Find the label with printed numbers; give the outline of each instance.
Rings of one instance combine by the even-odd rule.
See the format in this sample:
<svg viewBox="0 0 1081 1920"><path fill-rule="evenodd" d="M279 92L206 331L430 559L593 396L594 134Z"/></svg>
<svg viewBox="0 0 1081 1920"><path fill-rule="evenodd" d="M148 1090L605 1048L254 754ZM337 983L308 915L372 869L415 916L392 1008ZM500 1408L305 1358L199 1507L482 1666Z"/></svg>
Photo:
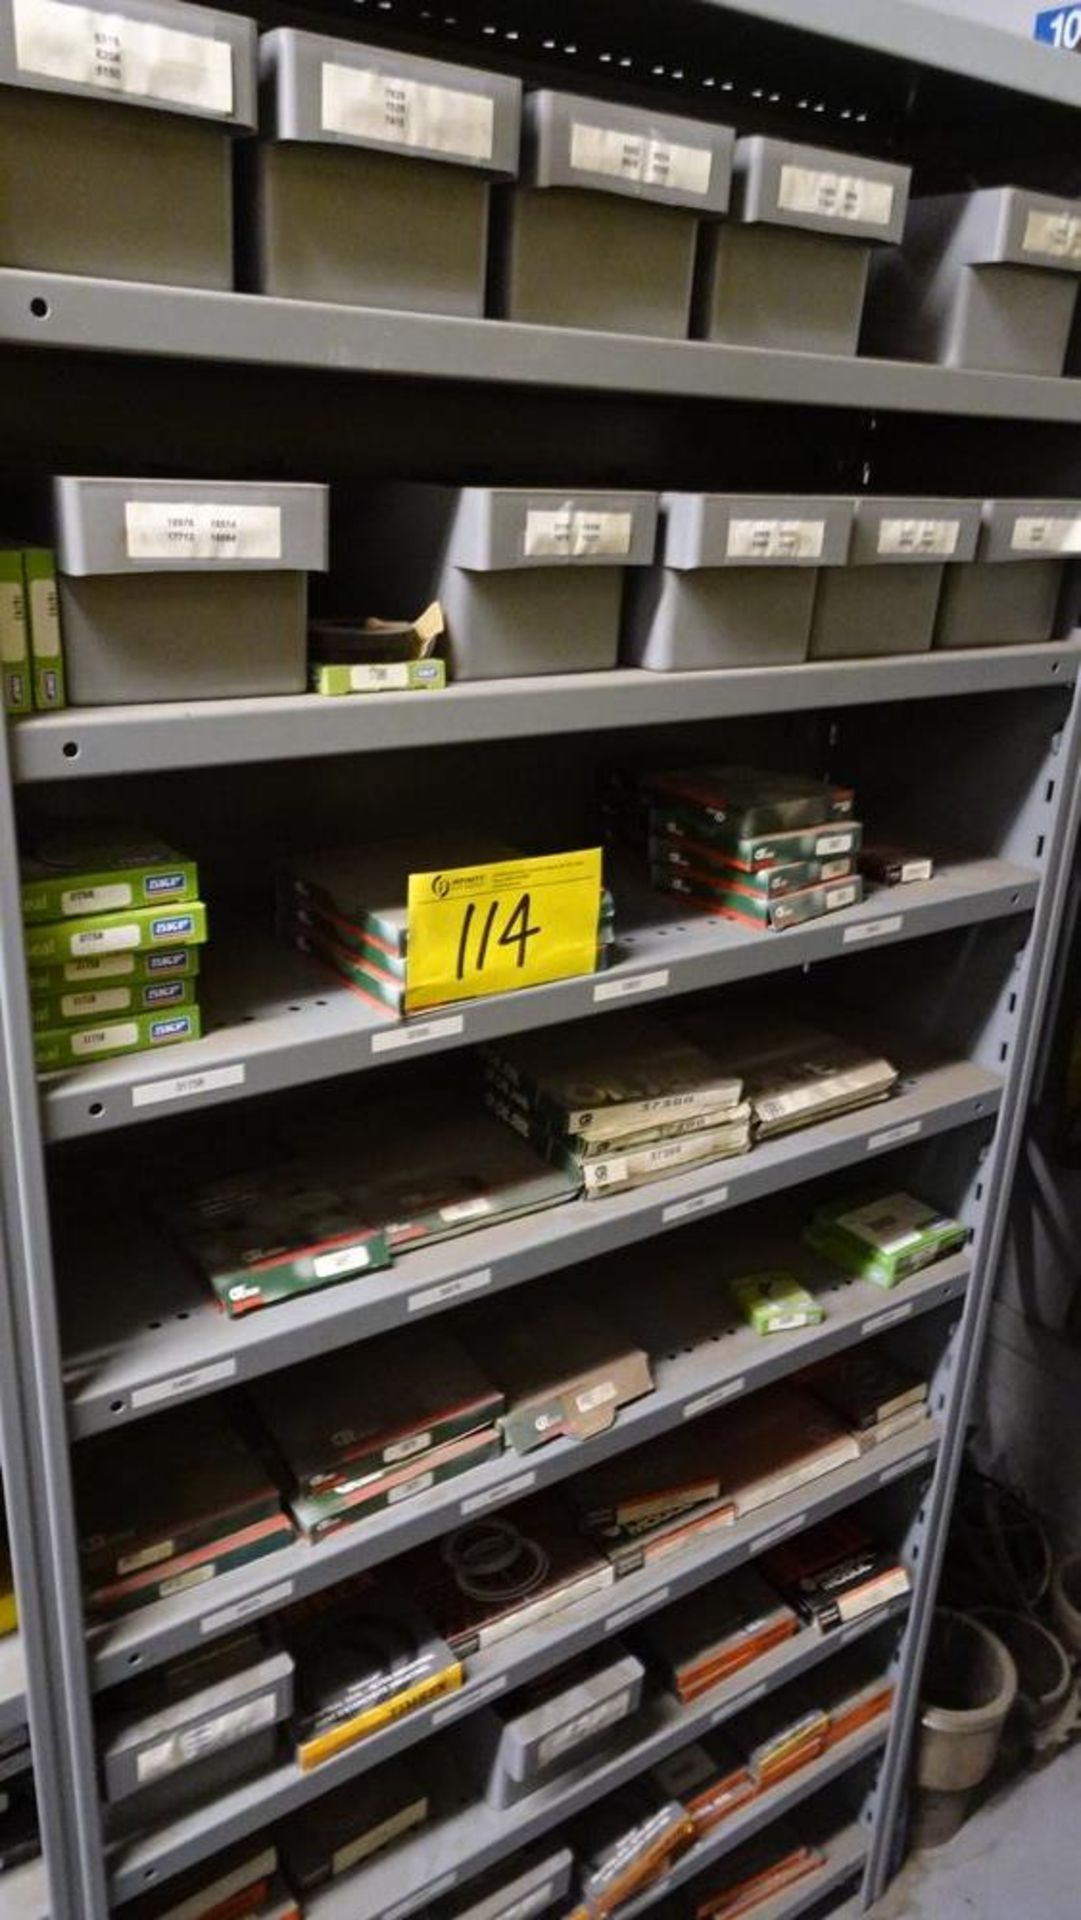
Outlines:
<svg viewBox="0 0 1081 1920"><path fill-rule="evenodd" d="M692 1419L742 1394L746 1385L745 1377L739 1376L715 1387L685 1404L682 1415L683 1419Z"/></svg>
<svg viewBox="0 0 1081 1920"><path fill-rule="evenodd" d="M58 0L13 0L16 61L21 71L89 86L107 93L140 97L226 116L234 110L233 51L226 41L125 17L123 13L65 4Z"/></svg>
<svg viewBox="0 0 1081 1920"><path fill-rule="evenodd" d="M322 64L321 113L323 131L364 140L376 140L409 149L427 150L479 162L491 161L494 143L494 100L485 94L423 83L398 76L332 63Z"/></svg>
<svg viewBox="0 0 1081 1920"><path fill-rule="evenodd" d="M280 1607L294 1597L294 1581L288 1580L211 1614L204 1616L200 1623L201 1633L205 1636L215 1634L239 1623L251 1616Z"/></svg>
<svg viewBox="0 0 1081 1920"><path fill-rule="evenodd" d="M662 990L669 986L669 969L658 969L651 972L630 977L600 982L594 986L593 993L594 1004L604 1004Z"/></svg>
<svg viewBox="0 0 1081 1920"><path fill-rule="evenodd" d="M415 1045L421 1045L442 1038L448 1038L463 1034L464 1022L462 1015L453 1015L436 1020L393 1027L373 1035L371 1045L373 1054L403 1050Z"/></svg>
<svg viewBox="0 0 1081 1920"><path fill-rule="evenodd" d="M193 1099L224 1087L243 1085L246 1075L246 1067L242 1062L234 1065L201 1071L145 1083L132 1089L132 1105L136 1107L152 1106L176 1100Z"/></svg>
<svg viewBox="0 0 1081 1920"><path fill-rule="evenodd" d="M729 1190L726 1186L711 1189L703 1193L692 1196L686 1200L670 1203L662 1209L662 1222L666 1224L698 1215L722 1206L727 1202Z"/></svg>
<svg viewBox="0 0 1081 1920"><path fill-rule="evenodd" d="M783 210L837 220L888 226L892 218L895 190L892 183L834 171L813 169L789 164L782 166L777 198L778 207Z"/></svg>
<svg viewBox="0 0 1081 1920"><path fill-rule="evenodd" d="M1081 516L1033 516L1021 515L1016 519L1011 533L1010 546L1012 551L1024 553L1081 553Z"/></svg>
<svg viewBox="0 0 1081 1920"><path fill-rule="evenodd" d="M1033 211L1027 215L1021 246L1023 252L1041 254L1053 258L1081 262L1081 214L1063 209L1055 212Z"/></svg>
<svg viewBox="0 0 1081 1920"><path fill-rule="evenodd" d="M925 554L937 557L949 557L955 552L960 534L960 523L956 520L936 518L903 519L899 518L884 518L879 524L877 550L880 555L911 554Z"/></svg>
<svg viewBox="0 0 1081 1920"><path fill-rule="evenodd" d="M633 514L626 511L604 511L574 507L570 502L556 509L531 509L527 511L523 547L525 558L559 557L571 560L596 556L623 557L630 553L633 530Z"/></svg>
<svg viewBox="0 0 1081 1920"><path fill-rule="evenodd" d="M726 555L729 559L777 560L788 561L819 558L822 554L825 536L825 522L821 520L780 520L732 518L727 526Z"/></svg>
<svg viewBox="0 0 1081 1920"><path fill-rule="evenodd" d="M712 170L711 150L577 122L571 126L570 163L572 170L623 179L637 183L701 195L708 193Z"/></svg>
<svg viewBox="0 0 1081 1920"><path fill-rule="evenodd" d="M901 1124L873 1135L867 1140L867 1151L873 1151L901 1143L919 1136L922 1131L922 1121L916 1120Z"/></svg>
<svg viewBox="0 0 1081 1920"><path fill-rule="evenodd" d="M848 945L861 943L890 935L899 932L903 925L903 916L895 915L877 920L864 922L845 929L842 935L842 943Z"/></svg>
<svg viewBox="0 0 1081 1920"><path fill-rule="evenodd" d="M134 561L166 560L175 562L216 563L249 560L280 560L282 556L282 509L278 506L199 502L126 501L125 505L126 554Z"/></svg>
<svg viewBox="0 0 1081 1920"><path fill-rule="evenodd" d="M237 1369L236 1359L225 1359L133 1390L131 1396L132 1409L152 1406L176 1399L185 1398L212 1385L216 1385L235 1376Z"/></svg>
<svg viewBox="0 0 1081 1920"><path fill-rule="evenodd" d="M483 1269L467 1275L459 1276L428 1288L420 1290L408 1296L407 1311L411 1313L420 1312L454 1299L486 1289L491 1283L492 1276L491 1269Z"/></svg>
<svg viewBox="0 0 1081 1920"><path fill-rule="evenodd" d="M529 1471L508 1482L502 1483L481 1493L463 1499L460 1505L460 1511L463 1518L515 1498L532 1488L536 1478L535 1471Z"/></svg>

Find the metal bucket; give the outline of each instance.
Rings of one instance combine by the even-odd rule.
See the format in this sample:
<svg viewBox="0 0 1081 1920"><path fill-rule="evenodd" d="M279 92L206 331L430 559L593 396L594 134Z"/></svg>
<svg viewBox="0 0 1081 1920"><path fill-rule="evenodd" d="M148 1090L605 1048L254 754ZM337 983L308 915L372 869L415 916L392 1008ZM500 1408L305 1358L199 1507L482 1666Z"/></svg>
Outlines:
<svg viewBox="0 0 1081 1920"><path fill-rule="evenodd" d="M936 1791L961 1792L980 1784L994 1764L1005 1722L1017 1695L1017 1671L1011 1653L994 1632L971 1616L944 1609L935 1612L924 1678L916 1766L918 1786Z"/></svg>

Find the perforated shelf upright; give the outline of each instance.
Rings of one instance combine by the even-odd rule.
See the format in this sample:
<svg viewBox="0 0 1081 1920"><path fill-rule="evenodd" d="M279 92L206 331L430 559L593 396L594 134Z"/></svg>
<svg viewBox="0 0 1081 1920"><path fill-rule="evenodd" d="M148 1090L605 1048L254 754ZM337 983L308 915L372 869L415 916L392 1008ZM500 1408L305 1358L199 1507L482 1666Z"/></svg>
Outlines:
<svg viewBox="0 0 1081 1920"><path fill-rule="evenodd" d="M74 709L22 720L0 738L0 1428L22 1634L0 1648L0 1729L27 1714L41 1793L44 1862L31 1880L0 1876L0 1912L99 1920L400 1753L452 1772L484 1704L621 1632L780 1541L870 1498L891 1502L912 1592L833 1639L802 1635L685 1712L658 1700L611 1747L502 1816L469 1803L309 1901L312 1920L404 1918L547 1834L776 1686L827 1669L835 1646L870 1639L888 1649L898 1703L887 1725L855 1735L711 1836L626 1911L645 1911L785 1813L806 1807L834 1831L825 1877L763 1909L783 1920L833 1896L864 1911L900 1858L914 1704L1081 809L1080 636L1002 647L892 657L658 675L634 669L455 685L439 696L320 701L304 694ZM556 486L1028 496L1081 494L1081 381L365 308L0 266L0 485L14 512L53 471L275 475L347 486L392 474ZM705 1259L772 1213L794 1230L813 1181L873 1175L945 1196L970 1230L968 1246L889 1297L865 1282L838 1282L825 1321L797 1342L740 1334L657 1362L656 1388L596 1440L501 1457L315 1547L301 1545L86 1630L72 1496L72 1452L113 1428L137 1448L144 1423L347 1344L472 1309L600 1256ZM57 1203L120 1168L135 1191L156 1141L252 1124L266 1102L343 1087L374 1100L420 1069L455 1074L477 1042L758 983L805 1007L837 1004L888 1025L903 1078L894 1099L601 1203L580 1200L425 1250L387 1270L235 1322L219 1314L173 1252L135 1217L70 1233ZM407 1716L312 1772L290 1761L130 1838L106 1835L94 1730L122 1681L444 1532L662 1434L893 1328L930 1372L930 1424L472 1658L461 1694ZM309 839L346 807L365 825L498 803L507 829L550 818L552 845L574 832L598 768L628 753L786 764L847 778L919 837L950 827L937 877L778 936L670 910L634 881L620 888L620 957L609 971L395 1023L268 938L250 879L252 846ZM1081 65L901 0L593 1L325 0L322 6L227 3L227 11L497 70L543 84L913 164L924 187L1001 181L1075 192ZM37 1085L20 918L17 823L37 808L177 822L236 911L215 915L206 1038L153 1061L136 1053Z"/></svg>

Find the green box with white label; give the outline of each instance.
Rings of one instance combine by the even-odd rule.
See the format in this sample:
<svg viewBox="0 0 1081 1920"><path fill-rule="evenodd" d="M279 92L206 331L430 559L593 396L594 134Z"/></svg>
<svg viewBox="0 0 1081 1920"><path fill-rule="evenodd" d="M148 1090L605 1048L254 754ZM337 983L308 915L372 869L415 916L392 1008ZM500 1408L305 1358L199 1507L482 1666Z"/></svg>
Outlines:
<svg viewBox="0 0 1081 1920"><path fill-rule="evenodd" d="M78 829L41 834L20 861L22 912L26 925L123 912L133 908L180 903L199 897L197 864L156 838L113 829Z"/></svg>
<svg viewBox="0 0 1081 1920"><path fill-rule="evenodd" d="M100 955L141 952L203 943L207 938L207 909L203 903L196 901L169 909L148 908L30 926L25 929L25 954L30 967L59 965L70 960Z"/></svg>
<svg viewBox="0 0 1081 1920"><path fill-rule="evenodd" d="M23 560L21 551L13 547L0 547L0 667L3 677L3 707L11 715L21 715L32 711L32 687Z"/></svg>
<svg viewBox="0 0 1081 1920"><path fill-rule="evenodd" d="M729 1291L748 1325L761 1335L797 1329L822 1322L826 1318L825 1309L789 1270L773 1270L739 1277L728 1281Z"/></svg>
<svg viewBox="0 0 1081 1920"><path fill-rule="evenodd" d="M425 659L399 662L315 663L310 668L311 691L324 696L336 696L394 691L434 691L443 689L446 684L446 669L443 660Z"/></svg>
<svg viewBox="0 0 1081 1920"><path fill-rule="evenodd" d="M69 959L60 965L30 966L28 977L32 999L37 1000L60 994L68 989L90 990L112 984L134 985L157 980L190 979L198 974L200 966L200 947L192 946L159 949L143 952L108 952L83 958Z"/></svg>
<svg viewBox="0 0 1081 1920"><path fill-rule="evenodd" d="M963 1246L968 1238L965 1225L902 1190L861 1196L849 1196L818 1209L804 1232L804 1240L817 1251L857 1276L888 1288Z"/></svg>
<svg viewBox="0 0 1081 1920"><path fill-rule="evenodd" d="M131 1052L147 1050L198 1039L202 1033L199 1008L192 1005L172 1012L138 1016L91 1025L39 1030L34 1033L35 1062L39 1071L50 1071Z"/></svg>
<svg viewBox="0 0 1081 1920"><path fill-rule="evenodd" d="M35 1029L49 1029L115 1020L125 1015L160 1014L191 1006L196 988L192 979L164 979L129 983L117 983L85 988L69 988L56 993L32 993L32 1018Z"/></svg>
<svg viewBox="0 0 1081 1920"><path fill-rule="evenodd" d="M58 710L67 706L62 642L54 555L48 548L24 548L23 558L34 708L40 711Z"/></svg>

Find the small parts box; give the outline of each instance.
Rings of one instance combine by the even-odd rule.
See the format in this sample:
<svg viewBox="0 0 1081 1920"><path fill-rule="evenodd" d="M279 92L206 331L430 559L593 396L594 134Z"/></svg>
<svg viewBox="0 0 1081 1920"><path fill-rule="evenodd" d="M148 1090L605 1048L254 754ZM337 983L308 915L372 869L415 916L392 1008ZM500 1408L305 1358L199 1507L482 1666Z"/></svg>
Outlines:
<svg viewBox="0 0 1081 1920"><path fill-rule="evenodd" d="M515 321L620 331L683 339L688 335L698 233L703 216L723 214L728 203L734 133L723 126L543 89L526 97L522 179L500 196L495 311Z"/></svg>
<svg viewBox="0 0 1081 1920"><path fill-rule="evenodd" d="M695 333L726 344L851 356L857 351L871 250L900 240L904 225L910 174L904 166L752 135L736 142L732 202L729 217L706 231L695 300Z"/></svg>
<svg viewBox="0 0 1081 1920"><path fill-rule="evenodd" d="M484 314L491 181L517 175L522 91L518 79L285 28L267 34L260 43L263 136L252 156L255 202L251 278L257 290L273 295L465 316Z"/></svg>
<svg viewBox="0 0 1081 1920"><path fill-rule="evenodd" d="M224 290L233 287L233 139L254 128L256 113L256 29L252 20L172 0L123 0L102 9L63 4L63 0L11 0L0 14L0 266Z"/></svg>
<svg viewBox="0 0 1081 1920"><path fill-rule="evenodd" d="M968 566L947 566L935 636L935 647L950 648L1039 643L1057 635L1065 575L1070 557L1081 555L1081 501L1025 500L990 500L985 502L975 562Z"/></svg>
<svg viewBox="0 0 1081 1920"><path fill-rule="evenodd" d="M327 566L327 489L321 485L63 477L53 484L61 614L72 704L151 702L299 692L306 688L306 575Z"/></svg>
<svg viewBox="0 0 1081 1920"><path fill-rule="evenodd" d="M972 561L980 528L980 502L962 500L860 497L853 502L854 514L848 565L823 568L819 576L809 651L812 659L847 658L929 651L946 565Z"/></svg>

